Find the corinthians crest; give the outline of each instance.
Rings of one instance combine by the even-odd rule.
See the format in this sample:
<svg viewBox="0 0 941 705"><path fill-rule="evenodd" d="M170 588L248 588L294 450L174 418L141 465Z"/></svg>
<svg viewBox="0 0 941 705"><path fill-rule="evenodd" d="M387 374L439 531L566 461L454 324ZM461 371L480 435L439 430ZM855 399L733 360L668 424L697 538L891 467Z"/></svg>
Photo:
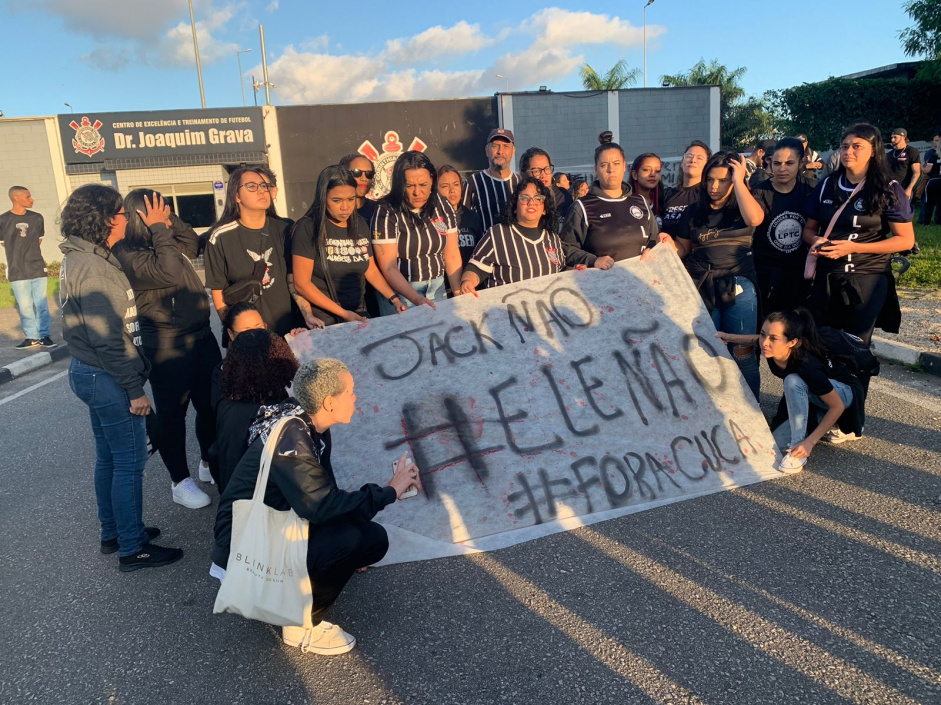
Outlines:
<svg viewBox="0 0 941 705"><path fill-rule="evenodd" d="M377 200L386 195L391 187L391 177L395 162L404 150L398 132L388 130L385 134L381 154L369 140L364 141L359 147L357 151L368 159L374 164L375 174L371 192L367 196L372 199ZM416 137L412 141L407 150L424 152L427 146L423 141Z"/></svg>
<svg viewBox="0 0 941 705"><path fill-rule="evenodd" d="M98 152L103 152L105 147L105 140L98 131L102 124L97 118L93 124L88 117L83 116L80 124L73 120L68 125L75 130L75 136L71 141L76 153L81 153L90 157Z"/></svg>

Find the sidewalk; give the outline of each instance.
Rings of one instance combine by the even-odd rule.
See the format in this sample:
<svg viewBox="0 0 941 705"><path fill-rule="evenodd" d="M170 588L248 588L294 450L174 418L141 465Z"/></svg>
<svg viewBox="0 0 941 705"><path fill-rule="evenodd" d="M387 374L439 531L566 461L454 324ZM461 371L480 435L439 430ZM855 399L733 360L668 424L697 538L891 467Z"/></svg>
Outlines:
<svg viewBox="0 0 941 705"><path fill-rule="evenodd" d="M50 351L38 348L27 351L14 350L13 346L24 340L16 307L0 308L0 385L10 381L15 378L69 356L68 346L64 343L61 331L62 327L57 299L49 298L49 307L52 317L51 336L58 346ZM907 344L873 336L873 352L883 360L910 366L918 366L923 372L941 377L941 354L923 350Z"/></svg>

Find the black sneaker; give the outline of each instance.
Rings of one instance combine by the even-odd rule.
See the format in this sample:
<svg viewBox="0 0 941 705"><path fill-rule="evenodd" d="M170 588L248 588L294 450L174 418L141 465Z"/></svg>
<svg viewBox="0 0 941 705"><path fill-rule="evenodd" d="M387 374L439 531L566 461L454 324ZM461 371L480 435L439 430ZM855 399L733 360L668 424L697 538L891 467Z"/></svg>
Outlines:
<svg viewBox="0 0 941 705"><path fill-rule="evenodd" d="M117 537L106 541L101 541L100 548L101 553L106 555L116 552L119 547ZM160 535L161 533L160 529L155 527L144 527L149 541L151 541Z"/></svg>
<svg viewBox="0 0 941 705"><path fill-rule="evenodd" d="M50 336L43 336L39 342L40 346L44 348L56 348L57 344L52 340Z"/></svg>
<svg viewBox="0 0 941 705"><path fill-rule="evenodd" d="M145 543L137 554L119 557L119 571L124 572L130 572L143 568L160 567L175 563L183 557L183 549L162 547L149 543Z"/></svg>
<svg viewBox="0 0 941 705"><path fill-rule="evenodd" d="M13 347L14 349L21 350L26 350L34 348L39 347L41 344L39 340L26 338L19 344Z"/></svg>

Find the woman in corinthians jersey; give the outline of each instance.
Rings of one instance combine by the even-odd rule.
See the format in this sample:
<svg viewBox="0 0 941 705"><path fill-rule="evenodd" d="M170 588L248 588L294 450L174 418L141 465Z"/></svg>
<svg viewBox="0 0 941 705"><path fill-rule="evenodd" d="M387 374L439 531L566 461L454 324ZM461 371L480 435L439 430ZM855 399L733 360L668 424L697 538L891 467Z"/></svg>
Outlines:
<svg viewBox="0 0 941 705"><path fill-rule="evenodd" d="M503 222L491 227L476 247L468 265L462 276L460 293L470 294L483 284L488 288L557 273L561 270L564 257L561 241L557 233L557 221L553 196L547 187L534 177L526 177L510 196Z"/></svg>
<svg viewBox="0 0 941 705"><path fill-rule="evenodd" d="M829 325L858 336L868 343L876 325L888 332L898 332L901 315L890 265L891 254L910 249L914 244L913 210L902 186L891 179L880 131L872 125L861 123L847 129L841 141L839 169L816 187L807 204L803 239L819 258L809 301L818 325ZM835 221L828 238L824 237L831 221Z"/></svg>

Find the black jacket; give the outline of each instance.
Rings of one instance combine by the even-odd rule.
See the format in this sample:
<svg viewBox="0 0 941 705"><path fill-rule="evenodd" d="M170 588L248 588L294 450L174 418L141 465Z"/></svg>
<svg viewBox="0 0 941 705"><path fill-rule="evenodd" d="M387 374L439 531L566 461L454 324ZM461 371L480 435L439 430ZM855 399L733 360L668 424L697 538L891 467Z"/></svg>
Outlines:
<svg viewBox="0 0 941 705"><path fill-rule="evenodd" d="M151 226L152 246L141 249L132 249L120 242L113 250L135 293L140 324L145 346L155 344L156 338L178 337L209 330L209 300L206 290L189 259L197 257L198 237L193 229L176 216L171 214L172 229L160 224Z"/></svg>
<svg viewBox="0 0 941 705"><path fill-rule="evenodd" d="M343 519L359 522L370 521L377 513L396 500L394 488L370 484L363 485L358 491L348 492L337 487L330 459L331 448L330 433L318 434L310 423L295 416L283 428L272 462L264 500L266 505L281 511L292 509L302 518L309 520L312 533L316 526ZM223 568L227 567L231 538L233 501L252 498L257 478L264 442L260 436L251 444L239 463L220 498L215 525L215 543L212 553L212 561Z"/></svg>

